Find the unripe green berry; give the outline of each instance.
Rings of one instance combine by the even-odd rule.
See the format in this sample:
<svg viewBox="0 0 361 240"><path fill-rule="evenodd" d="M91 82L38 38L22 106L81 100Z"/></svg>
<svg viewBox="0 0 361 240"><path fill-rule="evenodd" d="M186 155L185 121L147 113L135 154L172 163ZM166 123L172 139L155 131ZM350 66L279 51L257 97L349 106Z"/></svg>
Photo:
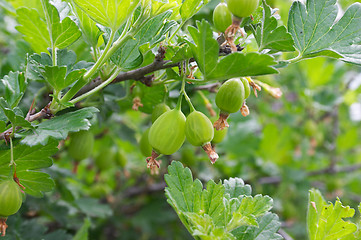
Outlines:
<svg viewBox="0 0 361 240"><path fill-rule="evenodd" d="M181 111L177 109L172 110L167 112L161 115L154 123L151 127L149 133L149 143L157 153L162 154L169 155L175 152L181 147L184 142L185 138L185 125L186 119L184 115Z"/></svg>
<svg viewBox="0 0 361 240"><path fill-rule="evenodd" d="M142 135L141 140L140 138L139 146L142 154L146 157L150 156L152 152L152 147L149 143L149 134L150 128L148 128Z"/></svg>
<svg viewBox="0 0 361 240"><path fill-rule="evenodd" d="M68 149L69 154L74 160L79 161L88 158L91 154L93 150L94 142L94 138L93 134L89 131L85 131L84 130L70 134L70 141Z"/></svg>
<svg viewBox="0 0 361 240"><path fill-rule="evenodd" d="M106 171L114 167L115 163L115 155L116 155L115 151L112 147L106 146L99 152L95 159L95 164L97 168L101 171Z"/></svg>
<svg viewBox="0 0 361 240"><path fill-rule="evenodd" d="M241 78L241 80L244 86L245 94L245 99L247 99L250 95L251 90L250 85L247 79L245 78Z"/></svg>
<svg viewBox="0 0 361 240"><path fill-rule="evenodd" d="M20 208L22 204L22 194L20 189L17 183L15 183L12 179L8 179L1 182L0 183L0 218L5 218L16 213Z"/></svg>
<svg viewBox="0 0 361 240"><path fill-rule="evenodd" d="M227 6L225 3L219 3L214 10L213 15L213 23L216 29L221 32L225 32L228 27L232 24L232 15Z"/></svg>
<svg viewBox="0 0 361 240"><path fill-rule="evenodd" d="M238 111L242 107L245 97L245 91L244 86L241 80L237 78L233 78L226 81L220 88L216 96L216 104L221 111L221 112L226 113L234 113Z"/></svg>
<svg viewBox="0 0 361 240"><path fill-rule="evenodd" d="M117 149L115 156L115 163L119 166L123 168L126 166L127 162L127 156L123 150L121 149Z"/></svg>
<svg viewBox="0 0 361 240"><path fill-rule="evenodd" d="M226 0L228 8L232 14L238 18L242 18L250 16L257 8L259 4L259 0Z"/></svg>
<svg viewBox="0 0 361 240"><path fill-rule="evenodd" d="M171 110L170 109L165 103L161 103L157 105L156 105L153 110L152 113L152 123L154 123L158 117L162 115L164 113Z"/></svg>
<svg viewBox="0 0 361 240"><path fill-rule="evenodd" d="M190 113L186 119L185 132L187 140L193 145L196 146L201 146L212 141L214 134L214 129L212 123L207 116L202 113L198 111L192 111L194 112Z"/></svg>

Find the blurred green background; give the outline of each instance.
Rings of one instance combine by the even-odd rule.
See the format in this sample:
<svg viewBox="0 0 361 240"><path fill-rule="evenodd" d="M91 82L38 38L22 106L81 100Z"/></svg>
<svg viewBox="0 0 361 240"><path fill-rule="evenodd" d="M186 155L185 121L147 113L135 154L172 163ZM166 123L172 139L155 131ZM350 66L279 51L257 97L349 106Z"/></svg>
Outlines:
<svg viewBox="0 0 361 240"><path fill-rule="evenodd" d="M151 124L150 115L129 109L129 99L124 99L125 90L129 85L113 85L98 95L87 100L81 106L97 106L101 111L93 121L92 132L96 137L95 146L91 157L76 165L67 152L69 141L62 142L60 150L54 158L54 166L46 171L56 180L56 189L41 199L28 196L20 212L8 220L9 230L6 239L72 239L72 235L89 219L91 224L89 239L192 239L165 198L163 176L170 161L176 160L191 168L193 175L203 181L240 177L253 187L253 192L271 196L274 200L274 212L279 215L283 230L294 239L306 239L306 214L308 190L313 187L320 188L327 200L334 201L338 195L344 204L355 208L361 200L361 147L360 143L361 129L361 67L325 58L316 58L298 63L281 70L279 75L262 77L256 79L282 89L283 96L277 100L262 90L257 99L253 94L247 101L251 114L245 118L238 113L231 115L229 131L224 141L215 147L221 158L213 166L202 150L187 143L173 156L163 156L160 176L151 176L146 168L145 158L139 150L138 143L142 134ZM29 46L13 28L15 20L0 7L0 79L9 72L18 70L24 63L26 53L31 51ZM273 8L277 8L283 22L287 23L288 10L293 1L281 0L267 1ZM188 23L193 25L195 20L204 19L212 20L212 11L219 1L212 1ZM42 101L47 104L46 94L37 91L42 83L32 82L23 103L31 102L35 94L43 94ZM194 90L195 86L188 86L190 97L199 110L207 113L203 100ZM84 51L84 42L78 41L72 47L79 59L91 60L90 52ZM344 9L356 0L340 0L340 5ZM173 107L175 103L171 90L168 105ZM204 91L205 95L214 100L215 94Z"/></svg>

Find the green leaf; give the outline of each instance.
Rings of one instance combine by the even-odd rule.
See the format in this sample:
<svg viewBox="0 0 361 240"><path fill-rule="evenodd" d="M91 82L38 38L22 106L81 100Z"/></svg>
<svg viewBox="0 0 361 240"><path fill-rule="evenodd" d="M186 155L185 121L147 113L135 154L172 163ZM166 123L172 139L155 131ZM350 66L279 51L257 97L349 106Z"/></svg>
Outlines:
<svg viewBox="0 0 361 240"><path fill-rule="evenodd" d="M58 66L52 66L51 56L45 53L40 54L42 55L35 54L31 55L28 61L26 75L29 78L33 80L40 80L44 79L55 89L59 91L65 88L73 83L80 78L91 65L91 64L84 61L76 62L76 55L73 51L65 49L61 49L56 51L57 62Z"/></svg>
<svg viewBox="0 0 361 240"><path fill-rule="evenodd" d="M344 221L343 218L348 218L354 216L355 210L347 206L348 207L343 206L339 199L336 202L334 206L332 203L327 204L318 190L312 189L309 193L308 213L307 218L309 240L314 240L322 239L329 240L336 240L353 233L357 230L357 226L353 223Z"/></svg>
<svg viewBox="0 0 361 240"><path fill-rule="evenodd" d="M340 59L344 61L356 64L361 64L361 47L360 43L361 37L361 17L361 3L355 3L348 8L340 20L335 22L339 10L335 0L308 0L305 5L299 1L294 1L290 10L288 24L288 28L294 39L295 45L300 52L302 57L306 58L318 56L327 56Z"/></svg>
<svg viewBox="0 0 361 240"><path fill-rule="evenodd" d="M96 22L102 25L110 28L114 31L118 30L123 23L127 20L136 8L140 2L140 0L94 0L90 2L87 0L74 0L75 4L76 4L91 18Z"/></svg>
<svg viewBox="0 0 361 240"><path fill-rule="evenodd" d="M231 240L235 240L236 238L230 233L226 232L224 228L220 227L217 227L210 216L206 214L202 215L195 213L186 213L185 215L190 225L191 231L192 231L192 235L195 236L199 237L203 240L225 240L223 239Z"/></svg>
<svg viewBox="0 0 361 240"><path fill-rule="evenodd" d="M97 46L99 37L102 33L96 25L95 23L87 14L74 4L73 5L73 9L79 21L79 25L82 31L83 36L85 40L90 46L95 47Z"/></svg>
<svg viewBox="0 0 361 240"><path fill-rule="evenodd" d="M93 117L94 113L98 112L97 108L92 107L88 107L76 111L70 112L64 114L43 122L39 124L34 132L28 133L22 141L22 143L27 145L32 146L40 144L44 145L48 143L50 137L59 140L65 139L68 135L69 132L76 132L82 130L88 130L90 126L90 123L88 119Z"/></svg>
<svg viewBox="0 0 361 240"><path fill-rule="evenodd" d="M128 40L120 49L115 52L111 58L113 62L123 69L129 70L138 67L143 61L143 57L140 51L139 52L139 47L147 43L151 43L155 38L157 43L161 39L160 36L163 36L171 29L167 27L165 31L163 25L167 18L171 15L170 10L159 15L152 18L146 22L133 38Z"/></svg>
<svg viewBox="0 0 361 240"><path fill-rule="evenodd" d="M67 83L65 80L65 79L67 68L63 66L62 67L58 66L44 66L41 73L43 77L56 91L60 91L61 90L70 84L71 83L67 84Z"/></svg>
<svg viewBox="0 0 361 240"><path fill-rule="evenodd" d="M225 221L225 206L223 202L224 192L225 191L224 187L221 183L217 184L212 180L207 183L207 187L202 193L202 212L203 212L208 215L212 218L215 225L218 226L223 226L226 224Z"/></svg>
<svg viewBox="0 0 361 240"><path fill-rule="evenodd" d="M250 196L252 191L251 186L247 184L246 186L241 178L231 178L228 180L224 180L224 182L223 184L225 188L225 194L229 194L229 198L237 198L242 195Z"/></svg>
<svg viewBox="0 0 361 240"><path fill-rule="evenodd" d="M62 49L67 47L77 40L81 35L81 33L76 24L68 16L61 21L60 22L60 17L56 7L51 4L46 0L41 0L44 9L46 21L48 26L48 28L50 35L51 44L51 48L55 49L56 48Z"/></svg>
<svg viewBox="0 0 361 240"><path fill-rule="evenodd" d="M31 46L36 53L47 52L47 48L51 45L50 37L47 29L46 22L42 21L39 14L35 9L19 8L16 12L17 16L17 20L20 25L15 27L19 32L25 35L24 38Z"/></svg>
<svg viewBox="0 0 361 240"><path fill-rule="evenodd" d="M26 120L25 119L20 109L16 107L17 108L12 109L7 102L3 97L0 97L0 108L6 117L15 127L17 126L27 128L32 128L32 127L31 123Z"/></svg>
<svg viewBox="0 0 361 240"><path fill-rule="evenodd" d="M98 199L84 198L80 198L75 200L75 205L84 213L88 216L92 217L96 217L103 218L108 217L112 215L112 210L109 205L104 204L100 204Z"/></svg>
<svg viewBox="0 0 361 240"><path fill-rule="evenodd" d="M282 52L295 51L292 35L288 33L285 26L278 26L276 18L272 16L271 9L264 0L263 1L263 19L260 25L258 25L254 33L260 51L264 49L270 49L272 53L283 51Z"/></svg>
<svg viewBox="0 0 361 240"><path fill-rule="evenodd" d="M272 206L272 199L267 196L256 195L255 197L236 194L250 194L251 190L241 179L232 179L225 181L224 185L220 183L217 184L212 180L207 183L207 188L203 191L201 182L197 179L194 181L189 168L184 168L180 162L173 161L168 168L168 174L165 175L165 180L168 186L165 190L169 204L174 208L183 223L193 236L208 240L220 239L236 239L235 236L242 236L243 231L238 231L242 225L246 227L242 228L254 237L246 239L280 239L276 233L279 228L280 224L276 215L273 215L268 212ZM249 228L246 226L255 226ZM245 238L236 238L240 240Z"/></svg>
<svg viewBox="0 0 361 240"><path fill-rule="evenodd" d="M184 168L180 162L174 161L168 168L168 173L164 177L168 187L165 188L165 193L168 199L168 203L177 211L190 212L199 212L201 205L202 183L198 180L193 181L192 174L189 168Z"/></svg>
<svg viewBox="0 0 361 240"><path fill-rule="evenodd" d="M195 59L199 68L203 75L205 81L226 80L234 77L253 76L278 73L278 71L272 66L276 64L272 56L264 54L252 53L243 54L238 52L230 54L218 60L219 46L217 42L213 37L213 33L209 24L209 23L204 20L201 22L197 22L198 31L195 27L188 27L188 29L195 44L189 43Z"/></svg>
<svg viewBox="0 0 361 240"><path fill-rule="evenodd" d="M182 18L183 23L194 15L205 5L210 1L208 0L184 0L180 9L180 14Z"/></svg>
<svg viewBox="0 0 361 240"><path fill-rule="evenodd" d="M256 218L265 214L272 208L273 202L272 198L267 196L257 195L255 197L249 196L240 197L240 203L235 202L235 206L239 205L238 209L233 212L232 218L230 222L227 227L227 229L231 230L235 229L240 226L246 225L250 225L259 226Z"/></svg>
<svg viewBox="0 0 361 240"><path fill-rule="evenodd" d="M86 218L83 225L82 226L78 231L74 237L73 240L82 240L89 239L88 234L89 236L88 231L91 225L90 220L87 218Z"/></svg>
<svg viewBox="0 0 361 240"><path fill-rule="evenodd" d="M18 145L14 147L14 158L16 165L16 174L19 179L21 184L24 185L25 189L24 191L28 194L39 197L43 196L42 192L44 192L52 190L54 186L54 182L49 175L43 172L34 171L43 168L47 168L52 166L52 161L50 157L58 151L57 147L58 143L57 141L50 141L48 145L43 146L39 145L37 146L31 147L24 145ZM11 170L9 166L10 160L10 150L2 150L0 153L0 178L7 178Z"/></svg>
<svg viewBox="0 0 361 240"><path fill-rule="evenodd" d="M12 108L16 107L23 96L27 85L27 83L25 79L24 74L17 72L10 72L8 75L4 76L5 77L1 80L5 88L5 99L10 106Z"/></svg>
<svg viewBox="0 0 361 240"><path fill-rule="evenodd" d="M156 105L163 102L166 94L166 87L163 85L157 85L149 87L143 84L138 84L142 92L141 103L142 101L143 107L139 107L139 110L145 113L151 114L155 105Z"/></svg>
<svg viewBox="0 0 361 240"><path fill-rule="evenodd" d="M246 226L235 229L232 233L236 238L237 239L241 239L264 240L279 240L284 239L276 232L280 229L281 224L277 215L273 213L266 213L266 214L260 217L258 217L257 221L259 226L258 227L252 226Z"/></svg>

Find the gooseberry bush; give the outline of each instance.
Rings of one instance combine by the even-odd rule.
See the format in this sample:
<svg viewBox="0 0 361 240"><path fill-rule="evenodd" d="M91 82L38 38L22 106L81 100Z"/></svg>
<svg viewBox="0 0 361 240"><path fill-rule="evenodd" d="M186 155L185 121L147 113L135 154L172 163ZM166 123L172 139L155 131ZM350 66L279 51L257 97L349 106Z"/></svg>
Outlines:
<svg viewBox="0 0 361 240"><path fill-rule="evenodd" d="M361 169L360 165L338 168L338 158L344 154L350 159L359 159L357 124L343 135L339 134L342 104L357 103L358 87L350 91L350 82L343 91L336 87L341 81L331 80L343 78L348 70L361 65L361 3L350 3L344 12L336 0L317 0L293 1L290 7L285 3L281 9L272 8L274 1L244 0L211 1L205 0L68 0L1 1L1 22L0 101L0 230L4 239L167 239L243 239L293 239L283 229L287 219L287 210L278 216L279 209L288 209L288 204L282 205L268 189L256 195L249 184L258 186L268 182L277 184L288 178L295 182L295 189L280 188L288 199L297 191L306 193L301 180L321 174L334 174ZM360 223L354 218L355 208L343 206L339 198L333 203L325 201L320 191L313 188L308 192L307 229L293 235L314 240L329 239L361 239ZM294 138L289 128L279 128L266 118L262 137L255 139L258 128L251 134L237 128L239 119L278 115L283 115L285 124L293 119L284 112L277 113L277 108L267 107L295 88L304 101L298 103L289 96L284 102L290 112L305 113L301 123L294 123L310 141ZM165 190L165 197L150 197L143 200L156 206L143 211L132 220L127 220L127 215L134 215L144 203L132 202L127 198ZM169 220L175 221L175 215L161 215L166 199L189 234L177 228L173 230L161 228ZM320 153L321 162L304 165L296 157L305 153L311 159L319 151L329 153L330 160L327 168L320 170L327 158ZM321 149L322 131L333 120L329 149ZM233 175L242 163L237 157L255 156L254 164ZM309 87L292 80L302 76L299 65L307 69ZM326 91L317 93L316 88L327 84L339 95L332 96ZM268 79L278 75L291 77L279 83ZM252 177L251 167L261 169L267 177L257 174ZM310 107L313 103L325 111L319 115ZM240 163L227 162L226 151ZM294 146L296 163L291 162L290 150ZM258 147L253 149L241 147L248 143ZM116 223L120 218L124 223L120 229ZM150 220L149 216L166 219ZM256 127L248 124L248 132ZM303 90L310 87L312 95ZM215 169L224 175L214 175ZM312 172L302 172L310 167ZM43 222L55 223L44 226Z"/></svg>

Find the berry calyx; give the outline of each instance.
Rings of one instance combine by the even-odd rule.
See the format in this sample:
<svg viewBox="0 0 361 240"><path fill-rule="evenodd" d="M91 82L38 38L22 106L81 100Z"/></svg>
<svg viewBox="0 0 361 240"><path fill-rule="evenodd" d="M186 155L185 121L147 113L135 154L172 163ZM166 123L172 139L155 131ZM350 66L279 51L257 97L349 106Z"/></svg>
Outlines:
<svg viewBox="0 0 361 240"><path fill-rule="evenodd" d="M212 144L212 145L222 142L227 134L228 130L228 128L224 128L223 130L215 131L214 132L214 136L211 142ZM217 119L213 119L213 121L215 120Z"/></svg>
<svg viewBox="0 0 361 240"><path fill-rule="evenodd" d="M245 117L249 115L250 113L249 109L245 102L244 103L241 108L240 110L242 115Z"/></svg>
<svg viewBox="0 0 361 240"><path fill-rule="evenodd" d="M139 109L139 107L143 107L143 105L141 101L140 97L135 97L132 102L133 102L132 108L134 111L138 111Z"/></svg>
<svg viewBox="0 0 361 240"><path fill-rule="evenodd" d="M131 87L130 91L131 91L133 97L132 104L133 102L132 108L133 110L138 111L139 109L139 107L143 107L143 105L141 101L141 98L143 94L139 86L138 86L134 83Z"/></svg>
<svg viewBox="0 0 361 240"><path fill-rule="evenodd" d="M213 22L216 29L220 32L225 32L228 27L232 24L232 15L227 6L225 3L219 3L214 10L213 15Z"/></svg>
<svg viewBox="0 0 361 240"><path fill-rule="evenodd" d="M188 116L186 120L185 130L186 138L192 145L197 146L201 146L206 151L213 165L218 158L218 155L212 148L210 143L214 135L214 131L212 123L207 116L202 113L198 111L192 111Z"/></svg>

